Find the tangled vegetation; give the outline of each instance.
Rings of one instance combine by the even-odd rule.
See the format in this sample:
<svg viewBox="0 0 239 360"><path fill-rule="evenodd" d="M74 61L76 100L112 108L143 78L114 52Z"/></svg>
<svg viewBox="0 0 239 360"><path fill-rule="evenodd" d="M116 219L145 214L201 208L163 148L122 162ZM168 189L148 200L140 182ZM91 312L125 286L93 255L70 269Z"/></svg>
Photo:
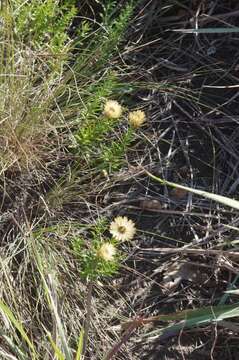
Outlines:
<svg viewBox="0 0 239 360"><path fill-rule="evenodd" d="M233 1L207 2L201 1L103 0L2 0L0 11L0 180L1 286L0 311L1 333L0 358L16 360L157 359L236 359L238 351L237 341L239 308L238 295L238 175L238 66L237 62L238 42L236 22L239 6Z"/></svg>

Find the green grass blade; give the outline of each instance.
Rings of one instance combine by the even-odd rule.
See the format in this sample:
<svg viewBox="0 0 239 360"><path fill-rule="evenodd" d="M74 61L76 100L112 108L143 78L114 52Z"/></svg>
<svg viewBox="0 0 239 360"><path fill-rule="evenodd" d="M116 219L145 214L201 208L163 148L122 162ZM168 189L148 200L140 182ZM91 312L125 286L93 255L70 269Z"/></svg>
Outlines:
<svg viewBox="0 0 239 360"><path fill-rule="evenodd" d="M190 310L186 310L175 314L163 315L162 317L158 316L162 321L177 320L184 320L191 323L197 325L202 323L211 321L215 320L219 321L227 318L239 316L239 303L232 304L234 305L211 306L203 308L196 309Z"/></svg>
<svg viewBox="0 0 239 360"><path fill-rule="evenodd" d="M54 356L55 356L57 360L65 360L65 358L63 354L59 348L53 340L50 333L47 333L48 337L54 351Z"/></svg>
<svg viewBox="0 0 239 360"><path fill-rule="evenodd" d="M169 333L173 333L173 334L177 333L183 329L189 329L198 326L204 325L213 322L219 322L222 320L239 316L239 303L235 303L237 304L229 305L217 306L213 307L213 306L191 310L186 310L175 314L163 315L156 316L154 320L164 321L181 320L180 323L174 324L161 329L161 334ZM156 331L151 332L151 334L158 333L157 329Z"/></svg>
<svg viewBox="0 0 239 360"><path fill-rule="evenodd" d="M233 27L229 28L225 27L220 27L222 28L209 28L191 29L178 29L172 30L178 32L191 34L192 33L200 34L201 33L205 34L222 33L238 33L239 31L239 27Z"/></svg>
<svg viewBox="0 0 239 360"><path fill-rule="evenodd" d="M230 294L236 293L234 294L239 294L239 290L237 289L236 291L235 288L236 284L239 278L239 274L237 274L232 282L228 284L227 289L225 292L225 293L220 300L218 304L219 305L224 305L228 298Z"/></svg>
<svg viewBox="0 0 239 360"><path fill-rule="evenodd" d="M47 283L47 281L45 277L41 258L37 250L34 248L35 259L38 270L41 277L46 296L49 306L53 313L56 323L64 354L64 360L72 360L71 351L68 345L63 325L61 319L59 315L58 310L56 305L51 291Z"/></svg>
<svg viewBox="0 0 239 360"><path fill-rule="evenodd" d="M29 338L22 325L15 317L14 315L8 306L6 305L0 300L0 308L4 314L9 320L12 324L19 332L20 333L22 338L27 344L31 352L32 358L33 359L37 358L36 357L36 354L35 349L33 344Z"/></svg>
<svg viewBox="0 0 239 360"><path fill-rule="evenodd" d="M234 289L236 290L229 290L225 291L226 294L239 295L239 289Z"/></svg>
<svg viewBox="0 0 239 360"><path fill-rule="evenodd" d="M83 352L84 336L84 328L82 327L79 338L77 351L76 356L76 360L81 360L81 357Z"/></svg>
<svg viewBox="0 0 239 360"><path fill-rule="evenodd" d="M182 321L182 323L173 325L168 327L163 330L163 332L173 331L174 332L186 328L188 329L193 327L202 325L213 322L218 322L225 319L229 318L238 317L239 315L239 303L232 305L228 305L213 307L208 307L203 309L199 309L189 312L186 320Z"/></svg>
<svg viewBox="0 0 239 360"><path fill-rule="evenodd" d="M1 337L4 339L11 350L12 357L14 357L14 355L16 355L16 359L19 360L26 360L26 352L21 349L16 343L13 339L8 336L7 336L2 333L0 333ZM1 356L1 352L0 354Z"/></svg>
<svg viewBox="0 0 239 360"><path fill-rule="evenodd" d="M195 194L217 202L235 209L239 210L239 201L220 195L219 195L201 190L200 190L185 186L174 183L155 176L147 171L145 172L153 179L161 183L161 184L171 186L171 187L181 189Z"/></svg>

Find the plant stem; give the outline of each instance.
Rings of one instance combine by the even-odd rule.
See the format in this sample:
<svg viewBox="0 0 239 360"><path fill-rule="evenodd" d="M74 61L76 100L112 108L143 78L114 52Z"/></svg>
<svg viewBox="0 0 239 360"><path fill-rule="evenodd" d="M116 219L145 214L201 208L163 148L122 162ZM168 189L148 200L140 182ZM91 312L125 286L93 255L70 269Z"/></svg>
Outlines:
<svg viewBox="0 0 239 360"><path fill-rule="evenodd" d="M111 360L118 352L123 344L126 343L129 338L135 329L139 326L139 322L136 320L137 321L132 321L132 322L128 327L124 333L122 337L113 347L106 355L103 359L104 360Z"/></svg>
<svg viewBox="0 0 239 360"><path fill-rule="evenodd" d="M84 335L83 350L82 352L84 356L87 348L87 346L88 338L90 326L91 317L92 313L92 297L93 281L90 281L88 287L87 297L86 302L86 307L87 311L86 318L84 324Z"/></svg>

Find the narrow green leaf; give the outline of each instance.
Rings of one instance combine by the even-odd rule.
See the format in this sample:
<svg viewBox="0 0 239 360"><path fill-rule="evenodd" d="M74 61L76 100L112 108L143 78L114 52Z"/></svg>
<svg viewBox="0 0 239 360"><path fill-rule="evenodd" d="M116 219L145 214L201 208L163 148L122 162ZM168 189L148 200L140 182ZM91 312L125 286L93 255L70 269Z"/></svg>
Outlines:
<svg viewBox="0 0 239 360"><path fill-rule="evenodd" d="M229 318L238 317L239 315L239 303L235 303L237 304L229 305L217 306L213 307L213 306L192 310L186 310L175 314L163 315L156 316L154 320L164 321L181 320L180 323L174 324L161 329L161 334L170 333L177 333L183 329L187 329L206 324L213 322L219 322L222 320ZM151 335L155 333L159 334L157 329L156 331L151 332Z"/></svg>
<svg viewBox="0 0 239 360"><path fill-rule="evenodd" d="M12 324L19 332L20 333L22 338L27 344L29 348L32 352L32 359L35 359L36 355L34 346L33 344L29 338L22 325L15 317L14 315L8 306L6 305L0 300L0 308L4 314L9 320Z"/></svg>
<svg viewBox="0 0 239 360"><path fill-rule="evenodd" d="M187 191L209 199L217 202L235 209L239 210L239 201L220 195L219 195L201 190L200 190L185 186L174 183L155 176L147 171L145 172L153 179L161 183L162 184Z"/></svg>
<svg viewBox="0 0 239 360"><path fill-rule="evenodd" d="M239 289L234 289L236 290L228 290L224 292L227 294L232 294L239 295Z"/></svg>
<svg viewBox="0 0 239 360"><path fill-rule="evenodd" d="M231 28L226 27L223 27L219 28L208 28L190 29L178 29L172 30L176 32L187 33L195 33L199 34L201 33L205 34L222 33L238 33L239 31L239 27L229 27Z"/></svg>
<svg viewBox="0 0 239 360"><path fill-rule="evenodd" d="M64 329L61 319L59 315L57 307L55 303L54 298L45 278L44 273L42 262L42 261L38 252L34 247L34 253L36 258L35 258L39 273L41 277L42 281L49 307L51 309L54 316L59 334L59 336L63 350L64 354L66 360L71 360L72 358L71 353L71 349L69 348ZM49 273L47 278L51 278L51 279L53 283L53 277L51 277Z"/></svg>
<svg viewBox="0 0 239 360"><path fill-rule="evenodd" d="M227 289L225 292L225 293L221 298L218 304L219 305L224 305L226 302L231 292L238 291L238 295L239 294L239 290L234 290L236 286L236 284L239 278L239 274L237 274L232 282L228 284Z"/></svg>
<svg viewBox="0 0 239 360"><path fill-rule="evenodd" d="M239 316L239 305L238 303L234 305L227 305L195 310L193 314L193 311L188 318L180 323L164 328L163 331L164 333L170 331L180 331L181 329L190 328L197 326L203 325L212 322L218 322L224 319L230 318L237 317Z"/></svg>
<svg viewBox="0 0 239 360"><path fill-rule="evenodd" d="M77 351L76 356L76 360L81 360L82 352L83 352L84 336L84 328L82 327L79 338Z"/></svg>
<svg viewBox="0 0 239 360"><path fill-rule="evenodd" d="M166 316L169 320L180 320L191 321L193 325L194 324L194 322L196 326L198 324L198 320L200 320L200 323L215 320L219 321L224 319L227 318L239 316L239 303L237 303L232 305L212 306L196 309L191 310L187 310L174 314L165 315L162 320L166 320ZM159 317L160 319L160 314Z"/></svg>
<svg viewBox="0 0 239 360"><path fill-rule="evenodd" d="M50 333L48 332L47 334L51 344L54 351L54 355L57 359L58 360L65 360L65 358L63 354L59 348L53 340Z"/></svg>

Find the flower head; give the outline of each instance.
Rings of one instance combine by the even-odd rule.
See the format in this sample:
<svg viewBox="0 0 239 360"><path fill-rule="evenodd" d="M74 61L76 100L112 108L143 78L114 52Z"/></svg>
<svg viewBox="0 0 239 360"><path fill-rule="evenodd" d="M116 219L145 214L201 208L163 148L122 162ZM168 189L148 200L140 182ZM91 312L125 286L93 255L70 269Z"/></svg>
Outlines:
<svg viewBox="0 0 239 360"><path fill-rule="evenodd" d="M109 118L113 118L116 119L120 117L122 113L122 108L120 104L116 101L112 100L108 100L105 104L104 109L104 115Z"/></svg>
<svg viewBox="0 0 239 360"><path fill-rule="evenodd" d="M102 244L97 253L98 257L106 261L113 261L116 254L116 249L114 245L108 242Z"/></svg>
<svg viewBox="0 0 239 360"><path fill-rule="evenodd" d="M116 217L112 223L110 225L110 232L115 239L119 241L127 241L133 239L134 236L136 232L136 230L134 222L126 217L124 217L118 216L120 217Z"/></svg>
<svg viewBox="0 0 239 360"><path fill-rule="evenodd" d="M130 112L128 118L129 122L132 127L137 128L141 127L142 125L145 121L146 117L144 112L140 110L138 110Z"/></svg>

